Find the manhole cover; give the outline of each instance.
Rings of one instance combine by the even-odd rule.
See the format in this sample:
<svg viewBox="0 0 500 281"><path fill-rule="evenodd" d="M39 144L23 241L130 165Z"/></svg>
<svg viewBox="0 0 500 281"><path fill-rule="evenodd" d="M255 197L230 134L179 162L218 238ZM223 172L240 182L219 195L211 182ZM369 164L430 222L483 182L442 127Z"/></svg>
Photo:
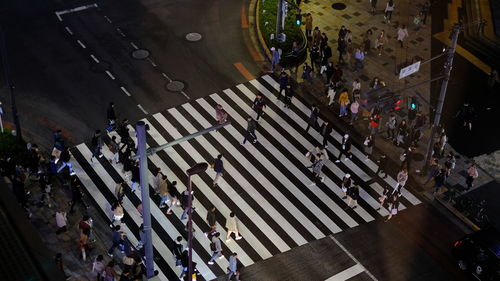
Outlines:
<svg viewBox="0 0 500 281"><path fill-rule="evenodd" d="M92 72L101 73L105 72L106 70L110 70L111 66L111 65L109 62L105 61L101 61L98 63L94 63L90 65L90 69Z"/></svg>
<svg viewBox="0 0 500 281"><path fill-rule="evenodd" d="M342 10L346 9L346 4L342 3L334 3L333 5L332 3L332 8L336 10Z"/></svg>
<svg viewBox="0 0 500 281"><path fill-rule="evenodd" d="M185 84L184 83L180 81L175 81L175 80L166 84L166 88L168 91L175 92L179 92L183 90L185 86Z"/></svg>
<svg viewBox="0 0 500 281"><path fill-rule="evenodd" d="M198 41L202 39L202 35L198 33L189 33L184 37L189 41L194 42Z"/></svg>
<svg viewBox="0 0 500 281"><path fill-rule="evenodd" d="M150 53L148 50L144 49L139 49L132 51L132 53L131 54L133 58L139 60L143 60L149 57Z"/></svg>

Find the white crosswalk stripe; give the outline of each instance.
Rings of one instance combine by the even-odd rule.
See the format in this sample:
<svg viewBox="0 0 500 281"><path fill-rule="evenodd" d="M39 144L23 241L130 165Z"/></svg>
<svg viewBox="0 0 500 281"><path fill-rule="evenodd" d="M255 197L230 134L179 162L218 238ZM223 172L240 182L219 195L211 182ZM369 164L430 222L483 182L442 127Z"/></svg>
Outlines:
<svg viewBox="0 0 500 281"><path fill-rule="evenodd" d="M200 280L211 280L225 273L230 253L237 252L242 266L248 266L293 248L389 214L386 208L379 208L379 198L383 191L383 185L396 186L396 181L391 177L383 179L373 174L379 167L354 144L352 150L354 159L337 164L329 160L323 168L324 182L311 186L312 175L308 167L312 164L303 154L322 143L323 137L313 129L305 132L310 109L297 98L292 98L292 108L284 108L282 103L275 98L280 85L269 75L259 78L212 95L151 115L144 120L148 126L148 146L160 145L215 125L214 104L221 104L228 114L232 124L221 129L169 148L149 157L148 179L152 187L154 169L159 167L169 182L176 181L179 192L185 191L186 172L194 163L205 162L211 163L217 155L223 153L224 168L225 172L217 187L211 186L215 173L211 168L204 173L192 177L195 199L192 205L196 208L193 218L194 235L193 258L201 275ZM82 184L104 214L111 214L110 205L113 201L115 182L120 179L130 180L124 173L122 164L114 164L107 161L112 155L107 145L101 150L106 157L90 162L91 154L88 144L81 144L72 149L74 167ZM172 215L168 215L158 207L159 197L151 192L150 201L153 224L153 244L157 257L155 266L160 272L160 280L179 280L180 268L176 266L171 250L174 240L179 236L186 237L185 222L180 220L183 209L174 207ZM127 214L122 224L133 243L137 243L138 229L143 220L136 207L141 201L140 191L126 193L122 204ZM211 255L210 242L203 233L209 228L205 219L210 205L217 207L217 229L221 234L225 258L216 260L214 265L206 264ZM257 135L258 143L241 145L247 125L246 116L255 114L251 106L257 92L268 98L268 105L258 123ZM355 183L361 186L357 209L350 209L339 186L341 180L347 172L354 175ZM240 233L244 239L225 241L226 233L225 222L231 212L236 213ZM328 141L328 150L334 158L338 155L343 132L334 129ZM407 189L402 189L402 201L400 210L419 204L420 200ZM134 128L129 126L130 137L137 143Z"/></svg>

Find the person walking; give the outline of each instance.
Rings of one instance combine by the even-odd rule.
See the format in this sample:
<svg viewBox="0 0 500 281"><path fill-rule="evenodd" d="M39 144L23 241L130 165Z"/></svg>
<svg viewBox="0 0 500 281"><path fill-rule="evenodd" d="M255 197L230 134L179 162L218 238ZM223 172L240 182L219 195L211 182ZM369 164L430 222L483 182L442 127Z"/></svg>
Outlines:
<svg viewBox="0 0 500 281"><path fill-rule="evenodd" d="M158 187L158 191L161 198L159 205L159 208L163 208L167 207L166 201L167 202L169 198L168 194L169 194L167 179L167 177L166 175L162 175L161 179L159 180Z"/></svg>
<svg viewBox="0 0 500 281"><path fill-rule="evenodd" d="M311 108L311 112L308 120L308 124L305 130L306 132L306 134L311 126L314 129L318 128L317 127L317 122L319 114L319 108L314 104L312 104Z"/></svg>
<svg viewBox="0 0 500 281"><path fill-rule="evenodd" d="M67 231L67 213L60 208L55 213L56 224L58 228L56 231L56 233L57 235Z"/></svg>
<svg viewBox="0 0 500 281"><path fill-rule="evenodd" d="M335 82L334 84L331 80L328 86L327 97L329 99L328 106L331 106L334 102L335 101L336 89Z"/></svg>
<svg viewBox="0 0 500 281"><path fill-rule="evenodd" d="M466 190L468 190L473 187L473 182L479 175L478 176L478 171L475 163L472 163L470 167L468 168L466 172L467 174L466 182L467 186Z"/></svg>
<svg viewBox="0 0 500 281"><path fill-rule="evenodd" d="M192 207L193 203L191 206L188 205L189 201L189 197L191 197L191 202L193 202L194 198L194 194L193 196L194 191L189 192L187 188L182 194L181 201L181 206L183 209L184 210L181 216L181 220L182 220L186 219L186 215L187 216L190 209L195 210ZM194 232L194 229L193 230Z"/></svg>
<svg viewBox="0 0 500 281"><path fill-rule="evenodd" d="M114 194L118 202L122 202L122 200L124 196L124 185L123 187L124 182L123 179L120 179L116 182L115 187Z"/></svg>
<svg viewBox="0 0 500 281"><path fill-rule="evenodd" d="M224 170L222 158L224 156L221 154L219 154L213 161L212 167L214 170L216 174L214 179L213 182L213 187L216 187L218 184L219 179L223 176Z"/></svg>
<svg viewBox="0 0 500 281"><path fill-rule="evenodd" d="M322 34L319 28L319 27L316 26L314 29L312 34L313 40L312 44L315 45L319 45L321 37L321 33Z"/></svg>
<svg viewBox="0 0 500 281"><path fill-rule="evenodd" d="M388 197L389 196L391 195L391 188L388 186L384 185L384 188L382 192L382 195L378 198L380 203L378 208L376 210L378 211L383 207L384 203Z"/></svg>
<svg viewBox="0 0 500 281"><path fill-rule="evenodd" d="M366 160L368 160L371 155L373 151L374 143L374 139L373 135L370 134L365 140L364 143L366 156Z"/></svg>
<svg viewBox="0 0 500 281"><path fill-rule="evenodd" d="M323 147L327 148L328 146L328 138L331 133L332 133L333 129L332 124L328 121L324 121L321 127L320 128L320 133L323 137Z"/></svg>
<svg viewBox="0 0 500 281"><path fill-rule="evenodd" d="M311 83L312 83L312 77L311 75L312 69L305 61L303 68L302 79Z"/></svg>
<svg viewBox="0 0 500 281"><path fill-rule="evenodd" d="M258 121L260 117L264 114L263 109L267 107L266 104L265 98L260 94L257 94L256 98L254 100L253 104L253 108L257 114L256 120Z"/></svg>
<svg viewBox="0 0 500 281"><path fill-rule="evenodd" d="M318 68L320 57L320 51L317 45L312 45L312 46L309 51L309 54L311 62L311 71L315 72L314 71L314 67L316 66Z"/></svg>
<svg viewBox="0 0 500 281"><path fill-rule="evenodd" d="M216 120L218 124L222 124L222 123L226 122L228 115L226 111L224 110L222 105L218 104L215 107L216 116Z"/></svg>
<svg viewBox="0 0 500 281"><path fill-rule="evenodd" d="M170 205L166 212L164 212L168 215L172 214L171 209L175 206L181 205L179 199L181 198L181 194L179 192L177 188L177 181L172 181L171 184L168 185L168 190L170 197Z"/></svg>
<svg viewBox="0 0 500 281"><path fill-rule="evenodd" d="M337 160L334 162L339 163L340 163L341 159L341 156L344 155L346 156L345 161L346 161L351 158L352 158L352 155L350 151L351 149L351 142L350 138L348 134L345 134L342 139L341 144L341 148L340 153Z"/></svg>
<svg viewBox="0 0 500 281"><path fill-rule="evenodd" d="M313 18L311 14L312 13L307 13L305 17L305 24L306 36L308 40L312 40L309 38L313 35L312 34Z"/></svg>
<svg viewBox="0 0 500 281"><path fill-rule="evenodd" d="M71 208L70 206L69 214L74 213L74 206L78 203L86 209L88 209L88 207L84 201L83 200L83 195L81 191L81 186L76 176L72 176L70 182L72 198L70 202Z"/></svg>
<svg viewBox="0 0 500 281"><path fill-rule="evenodd" d="M371 48L371 36L373 35L373 31L370 29L368 29L363 35L363 50L365 55L369 55L368 54Z"/></svg>
<svg viewBox="0 0 500 281"><path fill-rule="evenodd" d="M51 155L56 157L56 159L60 159L60 155L63 150L65 146L64 141L62 134L62 130L58 129L54 133L53 135L54 141L53 149Z"/></svg>
<svg viewBox="0 0 500 281"><path fill-rule="evenodd" d="M390 219L398 213L399 203L399 195L396 193L391 196L389 208L389 214L387 218L386 217L385 222L389 221Z"/></svg>
<svg viewBox="0 0 500 281"><path fill-rule="evenodd" d="M351 174L347 174L343 177L341 185L341 189L344 195L342 198L343 199L347 199L347 192L349 188L351 185L352 181L350 175Z"/></svg>
<svg viewBox="0 0 500 281"><path fill-rule="evenodd" d="M290 108L290 107L292 103L292 99L294 94L293 91L292 87L290 83L288 83L285 89L284 106L286 108Z"/></svg>
<svg viewBox="0 0 500 281"><path fill-rule="evenodd" d="M318 154L320 154L321 159L325 162L330 159L329 158L328 153L324 146L317 146L315 147L306 153L306 158L310 160L312 164L315 160L315 156Z"/></svg>
<svg viewBox="0 0 500 281"><path fill-rule="evenodd" d="M114 270L115 264L113 260L112 259L109 263L108 261L107 267L106 265L104 276L105 276L104 281L115 281L116 276L118 275L115 270L115 268Z"/></svg>
<svg viewBox="0 0 500 281"><path fill-rule="evenodd" d="M122 206L119 201L115 201L111 208L111 209L113 212L112 219L110 224L110 228L113 228L114 226L114 222L117 221L121 223L121 221L124 216L124 211Z"/></svg>
<svg viewBox="0 0 500 281"><path fill-rule="evenodd" d="M365 56L364 52L363 52L359 47L355 49L354 57L355 59L353 72L357 72L358 70L363 68L363 63Z"/></svg>
<svg viewBox="0 0 500 281"><path fill-rule="evenodd" d="M218 232L216 232L211 239L210 248L212 252L212 256L210 260L208 262L209 265L213 265L216 258L224 258L224 256L222 254L222 247L220 238L220 233Z"/></svg>
<svg viewBox="0 0 500 281"><path fill-rule="evenodd" d="M110 132L116 129L116 116L114 108L115 106L113 102L110 102L107 108L107 113L106 111L108 122L108 124L107 131Z"/></svg>
<svg viewBox="0 0 500 281"><path fill-rule="evenodd" d="M250 142L255 144L257 142L257 138L255 132L257 124L255 120L250 116L248 116L247 119L247 127L242 144L245 144L248 139Z"/></svg>
<svg viewBox="0 0 500 281"><path fill-rule="evenodd" d="M399 191L404 187L408 179L408 173L406 168L403 168L397 175L397 183L396 190Z"/></svg>
<svg viewBox="0 0 500 281"><path fill-rule="evenodd" d="M102 145L103 147L103 142L101 136L101 130L95 130L94 134L91 140L91 149L92 153L91 162L93 162L93 158L100 158L104 155L101 153Z"/></svg>
<svg viewBox="0 0 500 281"><path fill-rule="evenodd" d="M370 0L371 6L371 12L374 16L376 12L376 8L378 0Z"/></svg>
<svg viewBox="0 0 500 281"><path fill-rule="evenodd" d="M240 276L240 272L237 270L238 258L237 253L232 253L230 257L229 258L228 273L227 281L230 281L234 275L236 281L239 281Z"/></svg>
<svg viewBox="0 0 500 281"><path fill-rule="evenodd" d="M409 36L408 31L406 27L407 26L403 24L398 28L397 33L397 40L400 44L401 48L403 48L404 47L403 42L404 39Z"/></svg>
<svg viewBox="0 0 500 281"><path fill-rule="evenodd" d="M278 95L277 100L280 100L282 93L282 92L286 90L286 87L289 83L289 78L288 74L284 71L282 71L279 77L279 91Z"/></svg>
<svg viewBox="0 0 500 281"><path fill-rule="evenodd" d="M108 256L113 257L113 254L114 250L122 244L123 244L123 241L125 234L121 229L121 225L117 225L114 227L114 231L112 235L112 245L108 251Z"/></svg>
<svg viewBox="0 0 500 281"><path fill-rule="evenodd" d="M447 173L445 169L441 168L435 176L434 178L435 182L434 190L433 195L436 196L441 188L445 183L447 179Z"/></svg>
<svg viewBox="0 0 500 281"><path fill-rule="evenodd" d="M346 210L350 208L354 209L357 208L357 201L359 197L359 186L355 184L356 185L352 185L347 191L348 201ZM355 203L352 206L351 208L351 203Z"/></svg>
<svg viewBox="0 0 500 281"><path fill-rule="evenodd" d="M181 259L184 248L184 245L182 244L183 238L182 236L178 236L175 241L172 251L172 253L176 261L176 266L181 266Z"/></svg>
<svg viewBox="0 0 500 281"><path fill-rule="evenodd" d="M92 272L96 273L96 280L99 281L104 281L104 277L105 267L103 260L104 259L102 255L98 255L94 261L92 267Z"/></svg>
<svg viewBox="0 0 500 281"><path fill-rule="evenodd" d="M339 117L347 116L347 107L349 103L348 91L347 88L344 88L340 94L338 101L340 105L340 110Z"/></svg>
<svg viewBox="0 0 500 281"><path fill-rule="evenodd" d="M437 158L435 158L433 157L429 166L427 173L427 180L422 184L425 186L436 176L439 171L439 164Z"/></svg>
<svg viewBox="0 0 500 281"><path fill-rule="evenodd" d="M359 104L357 100L358 99L354 99L354 101L350 104L350 108L349 108L351 113L351 117L349 125L353 125L353 122L357 120L357 116L359 111Z"/></svg>
<svg viewBox="0 0 500 281"><path fill-rule="evenodd" d="M395 5L393 0L389 0L386 4L386 6L384 12L385 12L384 19L387 23L390 23L392 16L393 10L394 12Z"/></svg>
<svg viewBox="0 0 500 281"><path fill-rule="evenodd" d="M320 180L320 182L324 182L324 177L321 176L321 171L324 164L324 162L320 153L318 153L317 155L316 153L315 159L312 165L307 168L312 168L313 176L313 180L310 186L316 185L316 182L318 178Z"/></svg>
<svg viewBox="0 0 500 281"><path fill-rule="evenodd" d="M278 51L275 47L271 47L271 71L274 72L276 67L278 66L278 72L280 67L279 66L281 54L279 48Z"/></svg>
<svg viewBox="0 0 500 281"><path fill-rule="evenodd" d="M116 140L116 136L112 136L107 146L108 146L108 148L112 154L112 156L109 160L110 163L113 164L118 164L119 160L119 149L120 149L119 145Z"/></svg>
<svg viewBox="0 0 500 281"><path fill-rule="evenodd" d="M387 178L388 174L387 173L387 169L388 159L386 155L387 154L382 154L379 159L378 162L378 167L376 173L377 176L380 172L382 172L384 173L384 177L382 178Z"/></svg>
<svg viewBox="0 0 500 281"><path fill-rule="evenodd" d="M140 176L139 161L135 161L132 167L131 168L131 181L132 183L130 187L133 194L135 192L135 188L136 186L140 186Z"/></svg>
<svg viewBox="0 0 500 281"><path fill-rule="evenodd" d="M386 123L387 131L387 139L389 139L394 140L396 137L396 129L397 121L395 115L392 113L391 112L389 119Z"/></svg>
<svg viewBox="0 0 500 281"><path fill-rule="evenodd" d="M209 236L207 235L216 231L216 207L212 205L208 210L206 220L208 225L209 225L210 229L207 233L206 231L204 235Z"/></svg>
<svg viewBox="0 0 500 281"><path fill-rule="evenodd" d="M376 39L375 46L377 50L378 48L378 55L381 56L386 39L385 32L386 31L382 30L381 31L377 37Z"/></svg>
<svg viewBox="0 0 500 281"><path fill-rule="evenodd" d="M238 220L235 215L234 212L231 212L229 217L226 221L227 234L226 238L226 242L229 242L231 238L231 234L235 233L235 240L239 240L243 237L239 235Z"/></svg>

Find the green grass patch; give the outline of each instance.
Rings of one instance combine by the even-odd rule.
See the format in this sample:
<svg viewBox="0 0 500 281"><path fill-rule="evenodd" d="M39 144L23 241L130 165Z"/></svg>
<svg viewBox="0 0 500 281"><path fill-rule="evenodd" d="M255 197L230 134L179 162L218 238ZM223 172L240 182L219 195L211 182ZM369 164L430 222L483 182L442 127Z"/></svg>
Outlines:
<svg viewBox="0 0 500 281"><path fill-rule="evenodd" d="M287 16L285 20L285 25L283 33L286 34L286 41L283 43L278 43L274 40L271 40L271 34L275 34L276 30L276 25L278 0L260 0L259 15L259 23L260 31L268 48L275 47L282 49L282 64L289 64L286 60L286 55L292 52L292 43L296 41L298 46L302 46L305 42L300 26L296 24L296 14L297 10L289 4Z"/></svg>

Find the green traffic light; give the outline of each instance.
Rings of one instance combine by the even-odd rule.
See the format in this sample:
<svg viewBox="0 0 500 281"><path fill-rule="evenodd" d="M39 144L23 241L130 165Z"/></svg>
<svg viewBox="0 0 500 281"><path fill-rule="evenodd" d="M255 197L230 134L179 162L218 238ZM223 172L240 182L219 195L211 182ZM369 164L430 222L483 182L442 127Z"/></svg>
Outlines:
<svg viewBox="0 0 500 281"><path fill-rule="evenodd" d="M301 23L301 21L297 19L296 22L297 25L300 25Z"/></svg>

